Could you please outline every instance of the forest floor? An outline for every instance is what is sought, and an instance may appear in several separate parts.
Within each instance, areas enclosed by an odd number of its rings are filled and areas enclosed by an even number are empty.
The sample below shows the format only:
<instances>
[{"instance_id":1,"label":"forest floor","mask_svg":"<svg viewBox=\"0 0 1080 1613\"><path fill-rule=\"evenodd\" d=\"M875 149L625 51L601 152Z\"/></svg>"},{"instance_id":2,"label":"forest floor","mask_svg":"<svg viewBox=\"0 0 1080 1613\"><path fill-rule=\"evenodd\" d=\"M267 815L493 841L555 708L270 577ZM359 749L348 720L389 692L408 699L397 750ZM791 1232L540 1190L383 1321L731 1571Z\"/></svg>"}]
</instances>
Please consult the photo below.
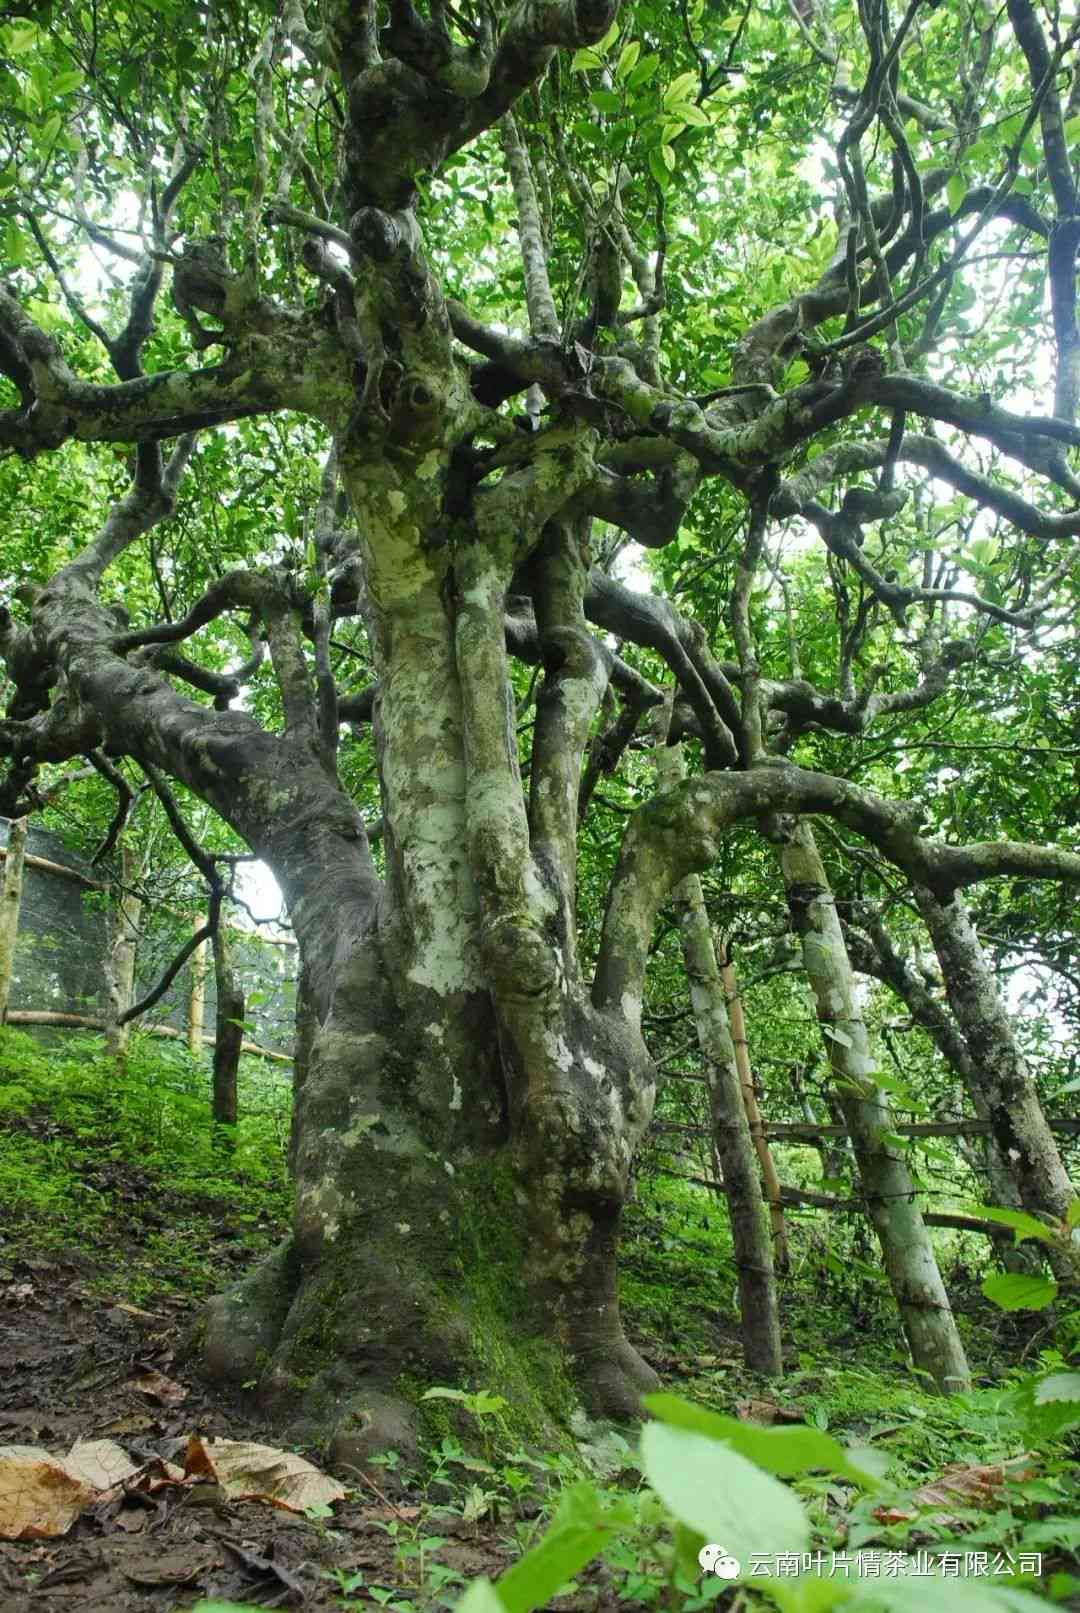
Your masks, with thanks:
<instances>
[{"instance_id":1,"label":"forest floor","mask_svg":"<svg viewBox=\"0 0 1080 1613\"><path fill-rule=\"evenodd\" d=\"M183 1344L205 1295L230 1281L279 1238L288 1212L281 1158L286 1129L279 1085L248 1087L249 1118L224 1157L205 1118L204 1073L155 1049L134 1052L122 1090L88 1049L49 1053L0 1028L0 1493L6 1447L32 1447L60 1458L78 1442L103 1441L131 1467L155 1463L161 1481L107 1494L56 1537L0 1541L0 1609L7 1613L178 1613L205 1602L345 1613L382 1604L399 1613L450 1607L478 1574L494 1579L536 1538L561 1491L584 1477L634 1492L640 1482L631 1447L615 1430L585 1426L572 1453L517 1449L479 1431L478 1441L444 1439L412 1474L390 1460L333 1503L290 1512L261 1500L230 1500L216 1484L181 1483L175 1466L218 1439L276 1445L257 1408L208 1389L185 1358ZM1034 1458L1011 1398L1018 1356L1032 1361L1053 1342L1041 1317L1004 1316L983 1304L964 1244L953 1246L950 1277L981 1386L949 1401L925 1392L906 1366L880 1273L857 1233L795 1227L796 1268L783 1287L790 1370L780 1385L757 1382L741 1368L726 1217L707 1195L660 1175L643 1181L628 1214L622 1293L630 1334L670 1388L739 1419L800 1423L876 1448L891 1465L887 1507L820 1476L799 1483L820 1546L874 1544L908 1550L943 1532L986 1551L1041 1552L1044 1587L1080 1613L1080 1480L1074 1455L1051 1443ZM763 1605L719 1583L671 1602L665 1539L644 1530L621 1563L592 1563L548 1608L578 1613ZM944 1482L947 1515L926 1519L925 1486Z\"/></svg>"}]
</instances>

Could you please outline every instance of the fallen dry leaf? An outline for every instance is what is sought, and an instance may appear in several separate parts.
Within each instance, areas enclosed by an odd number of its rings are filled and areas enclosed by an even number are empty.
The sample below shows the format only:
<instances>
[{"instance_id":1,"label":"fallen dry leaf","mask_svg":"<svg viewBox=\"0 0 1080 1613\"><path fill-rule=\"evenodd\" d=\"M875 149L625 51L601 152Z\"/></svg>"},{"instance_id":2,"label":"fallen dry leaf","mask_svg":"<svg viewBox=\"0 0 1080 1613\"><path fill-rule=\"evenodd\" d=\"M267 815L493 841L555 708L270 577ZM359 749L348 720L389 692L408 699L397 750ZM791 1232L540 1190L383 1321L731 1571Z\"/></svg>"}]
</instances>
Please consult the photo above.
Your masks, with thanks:
<instances>
[{"instance_id":1,"label":"fallen dry leaf","mask_svg":"<svg viewBox=\"0 0 1080 1613\"><path fill-rule=\"evenodd\" d=\"M65 1534L81 1511L96 1497L94 1489L67 1470L64 1459L32 1446L9 1445L0 1447L0 1539L24 1540L55 1537Z\"/></svg>"},{"instance_id":2,"label":"fallen dry leaf","mask_svg":"<svg viewBox=\"0 0 1080 1613\"><path fill-rule=\"evenodd\" d=\"M164 1553L157 1551L143 1559L127 1558L122 1571L127 1579L137 1585L150 1588L191 1585L212 1565L212 1556L203 1548L182 1548Z\"/></svg>"},{"instance_id":3,"label":"fallen dry leaf","mask_svg":"<svg viewBox=\"0 0 1080 1613\"><path fill-rule=\"evenodd\" d=\"M74 1478L82 1482L88 1489L100 1492L109 1490L131 1478L139 1470L120 1446L111 1440L101 1439L90 1441L77 1441L63 1462L66 1471Z\"/></svg>"},{"instance_id":4,"label":"fallen dry leaf","mask_svg":"<svg viewBox=\"0 0 1080 1613\"><path fill-rule=\"evenodd\" d=\"M276 1448L240 1441L218 1440L209 1443L192 1434L188 1442L184 1465L186 1476L217 1481L229 1500L253 1499L265 1501L293 1512L302 1512L313 1506L326 1505L345 1496L345 1488L300 1457Z\"/></svg>"},{"instance_id":5,"label":"fallen dry leaf","mask_svg":"<svg viewBox=\"0 0 1080 1613\"><path fill-rule=\"evenodd\" d=\"M147 1368L140 1371L139 1375L129 1380L126 1387L133 1389L164 1405L178 1405L186 1399L189 1392L187 1388L153 1368Z\"/></svg>"},{"instance_id":6,"label":"fallen dry leaf","mask_svg":"<svg viewBox=\"0 0 1080 1613\"><path fill-rule=\"evenodd\" d=\"M1004 1464L963 1465L957 1464L946 1468L938 1478L915 1491L911 1499L919 1509L929 1506L958 1505L984 1507L1007 1480L1022 1481L1036 1477L1034 1469L1018 1466L1031 1460L1026 1453ZM912 1521L921 1516L919 1511L886 1504L874 1509L873 1516L880 1522L888 1524ZM956 1518L939 1513L926 1521L955 1524Z\"/></svg>"},{"instance_id":7,"label":"fallen dry leaf","mask_svg":"<svg viewBox=\"0 0 1080 1613\"><path fill-rule=\"evenodd\" d=\"M739 1420L750 1421L769 1426L778 1423L788 1424L805 1422L805 1413L798 1408L779 1404L769 1400L753 1398L735 1403L736 1416Z\"/></svg>"}]
</instances>

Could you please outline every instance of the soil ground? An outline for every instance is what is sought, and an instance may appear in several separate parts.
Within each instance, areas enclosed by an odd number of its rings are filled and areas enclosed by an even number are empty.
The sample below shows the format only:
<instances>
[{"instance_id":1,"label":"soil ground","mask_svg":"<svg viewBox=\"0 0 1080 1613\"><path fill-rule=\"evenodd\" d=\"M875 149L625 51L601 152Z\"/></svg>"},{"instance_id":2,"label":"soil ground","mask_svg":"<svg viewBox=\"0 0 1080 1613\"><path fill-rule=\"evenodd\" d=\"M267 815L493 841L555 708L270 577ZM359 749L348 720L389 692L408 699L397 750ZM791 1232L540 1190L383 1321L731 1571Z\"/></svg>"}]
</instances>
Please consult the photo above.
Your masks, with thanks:
<instances>
[{"instance_id":1,"label":"soil ground","mask_svg":"<svg viewBox=\"0 0 1080 1613\"><path fill-rule=\"evenodd\" d=\"M464 1583L483 1573L494 1579L519 1554L510 1517L467 1522L458 1512L441 1513L423 1491L412 1491L391 1473L383 1473L322 1523L256 1501L224 1505L219 1491L167 1489L149 1497L127 1496L86 1512L62 1538L0 1543L0 1608L10 1613L177 1613L206 1598L272 1607L302 1607L312 1613L375 1605L368 1588L386 1593L390 1606L430 1606L430 1585L421 1593L415 1563L401 1563L392 1528L402 1540L441 1538L426 1560L458 1571L443 1605L452 1606ZM252 1412L211 1390L177 1359L197 1309L190 1297L161 1293L143 1307L101 1292L93 1270L79 1255L13 1256L0 1266L0 1445L33 1445L61 1454L77 1440L113 1439L137 1463L155 1456L181 1462L189 1434L275 1445L273 1433ZM606 1613L635 1606L604 1586L605 1569L582 1575L583 1596L558 1598L552 1608ZM363 1577L351 1598L330 1574ZM539 1510L534 1499L520 1505L519 1518Z\"/></svg>"}]
</instances>

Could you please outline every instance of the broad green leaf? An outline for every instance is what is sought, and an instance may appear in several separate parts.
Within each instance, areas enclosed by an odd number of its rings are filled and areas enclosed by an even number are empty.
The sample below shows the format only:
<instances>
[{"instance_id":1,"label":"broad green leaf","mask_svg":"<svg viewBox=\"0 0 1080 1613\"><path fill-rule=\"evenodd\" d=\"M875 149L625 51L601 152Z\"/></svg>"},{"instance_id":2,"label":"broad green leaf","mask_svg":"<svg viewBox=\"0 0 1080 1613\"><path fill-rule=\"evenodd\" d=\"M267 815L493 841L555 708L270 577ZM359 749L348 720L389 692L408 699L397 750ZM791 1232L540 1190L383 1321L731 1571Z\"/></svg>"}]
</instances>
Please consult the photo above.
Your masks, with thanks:
<instances>
[{"instance_id":1,"label":"broad green leaf","mask_svg":"<svg viewBox=\"0 0 1080 1613\"><path fill-rule=\"evenodd\" d=\"M507 1613L507 1605L487 1578L482 1577L472 1582L462 1599L456 1605L455 1613Z\"/></svg>"},{"instance_id":2,"label":"broad green leaf","mask_svg":"<svg viewBox=\"0 0 1080 1613\"><path fill-rule=\"evenodd\" d=\"M740 1560L745 1570L751 1554L802 1550L809 1538L809 1522L796 1496L785 1486L732 1449L703 1434L653 1421L644 1428L641 1440L641 1460L648 1481L680 1521Z\"/></svg>"},{"instance_id":3,"label":"broad green leaf","mask_svg":"<svg viewBox=\"0 0 1080 1613\"><path fill-rule=\"evenodd\" d=\"M1080 1373L1055 1373L1039 1381L1035 1388L1034 1397L1036 1403L1040 1405L1057 1402L1080 1402Z\"/></svg>"},{"instance_id":4,"label":"broad green leaf","mask_svg":"<svg viewBox=\"0 0 1080 1613\"><path fill-rule=\"evenodd\" d=\"M604 67L603 59L596 51L586 47L577 50L571 60L571 68L576 71L586 71Z\"/></svg>"},{"instance_id":5,"label":"broad green leaf","mask_svg":"<svg viewBox=\"0 0 1080 1613\"><path fill-rule=\"evenodd\" d=\"M1009 1273L991 1275L982 1282L981 1290L985 1297L1004 1310L1042 1309L1052 1302L1057 1293L1057 1284L1048 1278Z\"/></svg>"},{"instance_id":6,"label":"broad green leaf","mask_svg":"<svg viewBox=\"0 0 1080 1613\"><path fill-rule=\"evenodd\" d=\"M877 1577L853 1576L846 1582L807 1576L791 1581L761 1581L783 1613L825 1613L841 1605L846 1613L1046 1613L1046 1602L1030 1593L988 1580L965 1579L911 1572Z\"/></svg>"},{"instance_id":7,"label":"broad green leaf","mask_svg":"<svg viewBox=\"0 0 1080 1613\"><path fill-rule=\"evenodd\" d=\"M35 49L38 44L40 35L37 26L31 22L22 22L8 26L3 32L3 53L12 56L23 55Z\"/></svg>"},{"instance_id":8,"label":"broad green leaf","mask_svg":"<svg viewBox=\"0 0 1080 1613\"><path fill-rule=\"evenodd\" d=\"M528 1613L544 1604L594 1557L612 1535L633 1526L633 1509L628 1503L605 1509L594 1486L582 1482L564 1494L552 1525L544 1536L500 1578L497 1584L498 1599L507 1613Z\"/></svg>"},{"instance_id":9,"label":"broad green leaf","mask_svg":"<svg viewBox=\"0 0 1080 1613\"><path fill-rule=\"evenodd\" d=\"M834 1025L824 1024L820 1027L824 1035L841 1046L850 1048L854 1045L851 1037Z\"/></svg>"},{"instance_id":10,"label":"broad green leaf","mask_svg":"<svg viewBox=\"0 0 1080 1613\"><path fill-rule=\"evenodd\" d=\"M963 175L955 174L949 179L946 189L947 198L950 209L953 213L957 212L962 204L967 194L968 187Z\"/></svg>"},{"instance_id":11,"label":"broad green leaf","mask_svg":"<svg viewBox=\"0 0 1080 1613\"><path fill-rule=\"evenodd\" d=\"M1080 143L1080 113L1066 120L1063 127L1064 138L1069 145Z\"/></svg>"},{"instance_id":12,"label":"broad green leaf","mask_svg":"<svg viewBox=\"0 0 1080 1613\"><path fill-rule=\"evenodd\" d=\"M668 85L663 93L663 103L665 107L670 107L674 104L684 101L697 92L700 87L698 75L692 72L687 72L679 76Z\"/></svg>"},{"instance_id":13,"label":"broad green leaf","mask_svg":"<svg viewBox=\"0 0 1080 1613\"><path fill-rule=\"evenodd\" d=\"M590 98L591 103L601 112L618 114L622 109L622 101L620 96L609 90L599 89L591 93Z\"/></svg>"},{"instance_id":14,"label":"broad green leaf","mask_svg":"<svg viewBox=\"0 0 1080 1613\"><path fill-rule=\"evenodd\" d=\"M660 59L657 54L651 54L641 58L627 79L628 90L635 91L649 83L654 76L659 66Z\"/></svg>"},{"instance_id":15,"label":"broad green leaf","mask_svg":"<svg viewBox=\"0 0 1080 1613\"><path fill-rule=\"evenodd\" d=\"M1073 1198L1068 1207L1065 1220L1066 1227L1071 1230L1080 1224L1080 1195Z\"/></svg>"},{"instance_id":16,"label":"broad green leaf","mask_svg":"<svg viewBox=\"0 0 1080 1613\"><path fill-rule=\"evenodd\" d=\"M696 127L710 127L710 121L706 113L695 105L684 101L672 105L667 109L685 124Z\"/></svg>"},{"instance_id":17,"label":"broad green leaf","mask_svg":"<svg viewBox=\"0 0 1080 1613\"><path fill-rule=\"evenodd\" d=\"M621 52L615 70L617 78L621 81L626 80L638 61L641 51L641 43L635 40L628 43Z\"/></svg>"},{"instance_id":18,"label":"broad green leaf","mask_svg":"<svg viewBox=\"0 0 1080 1613\"><path fill-rule=\"evenodd\" d=\"M1026 1239L1035 1239L1052 1245L1057 1241L1053 1231L1033 1216L1025 1212L995 1207L983 1208L979 1206L977 1213L983 1218L1013 1229L1016 1234L1015 1242L1018 1244Z\"/></svg>"},{"instance_id":19,"label":"broad green leaf","mask_svg":"<svg viewBox=\"0 0 1080 1613\"><path fill-rule=\"evenodd\" d=\"M768 1472L789 1477L820 1469L834 1472L864 1486L876 1484L883 1470L884 1462L881 1453L861 1447L857 1453L847 1449L835 1439L820 1430L804 1426L766 1427L725 1416L666 1393L656 1393L645 1398L646 1408L664 1423L721 1441Z\"/></svg>"}]
</instances>

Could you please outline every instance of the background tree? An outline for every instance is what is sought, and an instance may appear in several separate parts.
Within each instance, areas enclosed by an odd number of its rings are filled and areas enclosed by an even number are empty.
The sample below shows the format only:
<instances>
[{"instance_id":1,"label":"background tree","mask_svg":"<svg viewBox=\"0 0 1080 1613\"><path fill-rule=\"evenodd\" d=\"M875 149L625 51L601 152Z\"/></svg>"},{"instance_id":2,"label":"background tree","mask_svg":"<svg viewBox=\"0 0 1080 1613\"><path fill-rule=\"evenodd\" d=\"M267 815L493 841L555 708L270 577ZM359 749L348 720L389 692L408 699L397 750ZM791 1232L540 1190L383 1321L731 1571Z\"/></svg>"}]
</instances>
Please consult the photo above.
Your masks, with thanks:
<instances>
[{"instance_id":1,"label":"background tree","mask_svg":"<svg viewBox=\"0 0 1080 1613\"><path fill-rule=\"evenodd\" d=\"M0 626L12 690L3 731L8 815L33 810L38 767L96 750L159 770L210 806L278 876L299 940L309 1011L294 1133L295 1233L273 1261L211 1307L206 1360L305 1428L335 1429L338 1457L409 1438L408 1384L483 1369L529 1405L549 1399L567 1363L594 1408L627 1413L655 1376L622 1336L614 1270L620 1211L655 1087L641 1016L657 916L681 882L762 833L791 847L812 814L838 826L845 859L906 896L932 928L947 995L969 1045L986 1056L989 1121L1027 1207L1061 1217L1069 1183L962 903L986 878L1076 880L1080 857L1039 812L974 825L929 779L866 758L963 701L1000 713L999 666L1049 666L1073 597L1078 369L1072 36L1019 0L1002 16L961 5L754 7L585 0L210 5L203 13L160 0L149 6L43 8L2 25L7 283L0 293L2 487L19 599ZM671 740L689 740L688 777L659 795L635 763L635 734L674 681ZM581 816L602 809L607 780L627 780L579 894ZM624 539L656 551L654 594L629 589L615 562ZM848 1101L881 1110L876 1072L861 1058ZM831 1007L838 1045L853 1011Z\"/></svg>"}]
</instances>

